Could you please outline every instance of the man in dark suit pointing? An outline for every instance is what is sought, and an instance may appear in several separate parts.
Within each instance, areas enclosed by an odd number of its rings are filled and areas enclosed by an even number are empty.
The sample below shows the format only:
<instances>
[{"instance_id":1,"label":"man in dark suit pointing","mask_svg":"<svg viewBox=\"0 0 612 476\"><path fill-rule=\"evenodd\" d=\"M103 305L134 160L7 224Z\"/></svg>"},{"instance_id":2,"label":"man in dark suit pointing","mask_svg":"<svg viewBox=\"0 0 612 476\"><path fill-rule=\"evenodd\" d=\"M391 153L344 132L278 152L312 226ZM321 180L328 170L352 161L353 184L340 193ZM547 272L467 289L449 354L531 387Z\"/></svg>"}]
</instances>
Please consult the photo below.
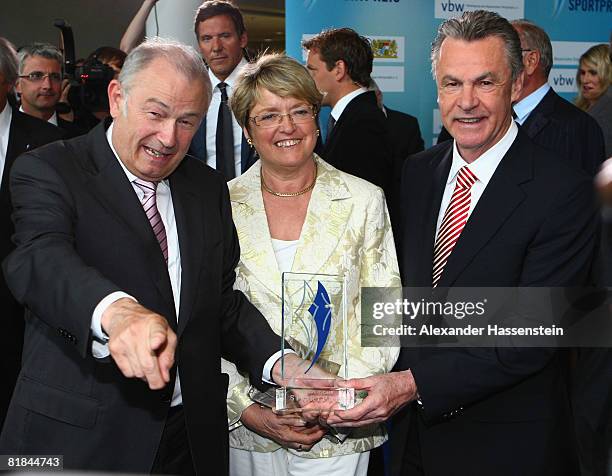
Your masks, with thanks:
<instances>
[{"instance_id":1,"label":"man in dark suit pointing","mask_svg":"<svg viewBox=\"0 0 612 476\"><path fill-rule=\"evenodd\" d=\"M184 154L210 102L211 88L203 62L194 49L170 41L151 40L130 52L118 80L111 81L108 91L112 123L102 123L86 136L55 144L24 155L14 165L11 177L17 249L2 263L7 282L17 299L27 307L23 365L0 439L1 454L63 454L65 469L177 474L226 474L228 461L226 398L228 379L220 370L221 354L236 362L256 381L279 377L275 358L281 344L264 319L233 285L239 250L224 177Z\"/></svg>"},{"instance_id":2,"label":"man in dark suit pointing","mask_svg":"<svg viewBox=\"0 0 612 476\"><path fill-rule=\"evenodd\" d=\"M572 286L587 283L593 259L597 234L597 214L590 177L533 143L512 121L511 106L521 93L523 64L519 37L508 21L493 12L473 11L443 22L432 45L432 62L442 120L453 139L407 159L402 176L403 256L402 283L409 287L483 287ZM390 474L465 475L575 475L576 470L563 358L552 348L489 347L445 349L441 348L403 349L394 373L344 383L369 392L362 405L329 418L330 424L352 426L380 421L398 412L391 438L393 466Z\"/></svg>"}]
</instances>

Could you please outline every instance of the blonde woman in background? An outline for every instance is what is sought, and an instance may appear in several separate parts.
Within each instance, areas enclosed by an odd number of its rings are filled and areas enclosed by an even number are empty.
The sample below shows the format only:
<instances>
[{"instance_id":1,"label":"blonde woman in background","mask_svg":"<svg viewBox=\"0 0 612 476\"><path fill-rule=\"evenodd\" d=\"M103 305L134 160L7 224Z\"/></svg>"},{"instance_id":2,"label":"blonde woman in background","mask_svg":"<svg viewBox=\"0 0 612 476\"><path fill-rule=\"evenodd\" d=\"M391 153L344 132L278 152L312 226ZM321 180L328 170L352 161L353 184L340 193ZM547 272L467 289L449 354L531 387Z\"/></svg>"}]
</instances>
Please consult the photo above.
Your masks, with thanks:
<instances>
[{"instance_id":1,"label":"blonde woman in background","mask_svg":"<svg viewBox=\"0 0 612 476\"><path fill-rule=\"evenodd\" d=\"M612 157L612 89L610 85L612 81L612 63L610 57L610 47L606 44L599 44L592 47L581 56L577 76L578 93L575 102L578 107L591 115L599 124L604 134L606 157Z\"/></svg>"}]
</instances>

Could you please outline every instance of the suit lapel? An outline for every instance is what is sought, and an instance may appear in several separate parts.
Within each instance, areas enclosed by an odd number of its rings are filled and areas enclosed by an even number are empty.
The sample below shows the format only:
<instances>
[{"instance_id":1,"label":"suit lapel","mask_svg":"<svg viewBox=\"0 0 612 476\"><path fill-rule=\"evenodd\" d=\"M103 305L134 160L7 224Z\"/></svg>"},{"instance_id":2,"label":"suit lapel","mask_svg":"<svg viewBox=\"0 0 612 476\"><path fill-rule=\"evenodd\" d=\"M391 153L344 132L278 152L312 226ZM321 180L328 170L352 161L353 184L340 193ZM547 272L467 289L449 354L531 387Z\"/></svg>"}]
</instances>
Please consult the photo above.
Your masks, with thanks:
<instances>
[{"instance_id":1,"label":"suit lapel","mask_svg":"<svg viewBox=\"0 0 612 476\"><path fill-rule=\"evenodd\" d=\"M344 199L350 197L348 189L339 172L318 159L318 174L316 186L313 190L306 217L301 233L297 252L291 270L302 272L319 273L334 251L348 223L352 207L349 201ZM234 205L233 212L241 248L241 264L272 293L280 299L282 282L271 240L261 192L260 181L261 166L256 162L231 189L231 199Z\"/></svg>"},{"instance_id":2,"label":"suit lapel","mask_svg":"<svg viewBox=\"0 0 612 476\"><path fill-rule=\"evenodd\" d=\"M420 173L412 168L405 167L403 185L408 198L403 200L408 208L405 214L408 218L403 224L402 238L403 244L403 276L402 280L405 285L420 286L431 286L436 225L441 202L452 161L452 141L448 149L442 150L440 154L429 159L430 164L424 165L425 171ZM417 167L422 164L414 162Z\"/></svg>"},{"instance_id":3,"label":"suit lapel","mask_svg":"<svg viewBox=\"0 0 612 476\"><path fill-rule=\"evenodd\" d=\"M473 211L454 248L448 260L439 283L441 287L452 286L456 279L478 253L492 238L525 198L525 194L519 185L531 179L532 175L532 158L529 147L524 142L529 140L519 131L519 135L502 160Z\"/></svg>"},{"instance_id":4,"label":"suit lapel","mask_svg":"<svg viewBox=\"0 0 612 476\"><path fill-rule=\"evenodd\" d=\"M260 163L256 163L231 186L231 192L232 210L240 244L242 265L273 294L280 300L281 286L281 277L273 249L263 202L260 181L261 167Z\"/></svg>"},{"instance_id":5,"label":"suit lapel","mask_svg":"<svg viewBox=\"0 0 612 476\"><path fill-rule=\"evenodd\" d=\"M549 117L552 113L554 109L555 97L556 93L551 88L532 112L521 127L523 131L527 133L528 136L532 138L536 136L539 132L545 128L550 121Z\"/></svg>"},{"instance_id":6,"label":"suit lapel","mask_svg":"<svg viewBox=\"0 0 612 476\"><path fill-rule=\"evenodd\" d=\"M352 208L351 202L345 199L352 197L350 192L340 173L317 158L318 168L317 181L312 193L305 221L300 236L300 243L293 264L292 271L311 273L319 273L335 251L348 224Z\"/></svg>"},{"instance_id":7,"label":"suit lapel","mask_svg":"<svg viewBox=\"0 0 612 476\"><path fill-rule=\"evenodd\" d=\"M171 189L181 256L181 276L180 307L177 311L179 316L178 323L178 336L182 334L191 316L194 301L199 288L198 283L203 255L202 250L209 249L206 242L207 236L202 222L213 223L213 219L203 221L201 218L202 208L194 205L202 202L202 198L195 193L198 185L192 183L184 168L179 166L170 179ZM204 207L205 213L210 211L210 207Z\"/></svg>"},{"instance_id":8,"label":"suit lapel","mask_svg":"<svg viewBox=\"0 0 612 476\"><path fill-rule=\"evenodd\" d=\"M335 144L336 138L339 134L339 133L346 124L352 118L358 117L360 112L363 108L363 104L369 102L373 96L375 102L374 92L368 90L367 92L360 94L352 99L347 105L336 122L327 140L323 145L324 157L327 160Z\"/></svg>"},{"instance_id":9,"label":"suit lapel","mask_svg":"<svg viewBox=\"0 0 612 476\"><path fill-rule=\"evenodd\" d=\"M23 122L19 113L13 109L10 127L5 162L3 172L2 181L0 188L8 193L8 186L9 172L13 163L19 155L29 150L31 146L29 142L29 129L26 123Z\"/></svg>"},{"instance_id":10,"label":"suit lapel","mask_svg":"<svg viewBox=\"0 0 612 476\"><path fill-rule=\"evenodd\" d=\"M137 238L143 245L149 258L146 264L149 268L149 274L156 285L160 293L174 310L174 301L166 263L161 252L159 245L140 202L133 188L118 161L110 148L106 139L104 124L99 124L88 136L88 148L90 161L95 165L87 185L92 193L105 208L109 209L112 215L118 218ZM171 326L176 327L176 323L169 319Z\"/></svg>"}]
</instances>

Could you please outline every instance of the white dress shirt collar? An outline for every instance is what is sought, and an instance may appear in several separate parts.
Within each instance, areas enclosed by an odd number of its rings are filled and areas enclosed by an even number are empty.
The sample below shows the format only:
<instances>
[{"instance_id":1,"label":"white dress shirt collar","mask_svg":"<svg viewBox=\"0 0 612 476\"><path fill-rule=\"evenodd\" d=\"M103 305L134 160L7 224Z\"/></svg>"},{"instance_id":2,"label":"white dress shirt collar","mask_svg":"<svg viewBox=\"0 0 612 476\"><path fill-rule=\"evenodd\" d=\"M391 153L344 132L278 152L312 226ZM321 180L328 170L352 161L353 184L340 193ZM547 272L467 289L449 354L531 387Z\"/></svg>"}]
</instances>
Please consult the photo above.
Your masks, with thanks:
<instances>
[{"instance_id":1,"label":"white dress shirt collar","mask_svg":"<svg viewBox=\"0 0 612 476\"><path fill-rule=\"evenodd\" d=\"M249 63L244 57L242 59L227 78L223 82L227 84L232 89L239 75L242 68ZM217 86L222 81L217 78L213 72L209 68L209 76L212 86L213 91Z\"/></svg>"},{"instance_id":2,"label":"white dress shirt collar","mask_svg":"<svg viewBox=\"0 0 612 476\"><path fill-rule=\"evenodd\" d=\"M359 95L367 92L367 88L361 87L344 96L339 100L337 101L336 105L332 108L331 115L335 121L338 121L340 117L344 110L350 102L352 100Z\"/></svg>"},{"instance_id":3,"label":"white dress shirt collar","mask_svg":"<svg viewBox=\"0 0 612 476\"><path fill-rule=\"evenodd\" d=\"M546 82L545 84L515 104L513 108L516 115L516 122L522 125L528 117L530 113L534 110L548 92L550 89L550 85Z\"/></svg>"},{"instance_id":4,"label":"white dress shirt collar","mask_svg":"<svg viewBox=\"0 0 612 476\"><path fill-rule=\"evenodd\" d=\"M453 144L453 156L451 168L447 181L447 185L453 182L460 169L467 164L470 170L485 187L490 180L496 169L514 141L518 133L518 126L512 120L510 126L505 134L499 141L469 165L461 156L457 147L456 140Z\"/></svg>"},{"instance_id":5,"label":"white dress shirt collar","mask_svg":"<svg viewBox=\"0 0 612 476\"><path fill-rule=\"evenodd\" d=\"M48 122L56 126L58 126L58 122L57 113L54 111L52 115L47 121ZM22 106L20 106L19 111L24 113L27 114L24 110Z\"/></svg>"}]
</instances>

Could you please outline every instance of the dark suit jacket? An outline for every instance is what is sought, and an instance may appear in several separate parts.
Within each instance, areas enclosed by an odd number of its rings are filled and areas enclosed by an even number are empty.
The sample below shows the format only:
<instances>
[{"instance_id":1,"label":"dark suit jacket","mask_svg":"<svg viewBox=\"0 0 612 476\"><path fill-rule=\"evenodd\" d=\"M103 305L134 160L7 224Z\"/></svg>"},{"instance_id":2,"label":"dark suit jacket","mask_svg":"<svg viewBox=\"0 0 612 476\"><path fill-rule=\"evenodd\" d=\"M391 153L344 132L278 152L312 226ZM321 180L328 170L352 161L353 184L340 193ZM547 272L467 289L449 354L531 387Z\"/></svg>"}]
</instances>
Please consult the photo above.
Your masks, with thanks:
<instances>
[{"instance_id":1,"label":"dark suit jacket","mask_svg":"<svg viewBox=\"0 0 612 476\"><path fill-rule=\"evenodd\" d=\"M369 91L359 95L350 101L337 121L322 152L322 157L329 163L340 170L366 180L382 188L388 193L392 171L393 161L392 149L389 143L387 119L377 105L374 91Z\"/></svg>"},{"instance_id":2,"label":"dark suit jacket","mask_svg":"<svg viewBox=\"0 0 612 476\"><path fill-rule=\"evenodd\" d=\"M63 132L64 139L70 139L87 133L88 131L87 129L83 128L74 122L66 121L59 117L58 118L58 125L59 129Z\"/></svg>"},{"instance_id":3,"label":"dark suit jacket","mask_svg":"<svg viewBox=\"0 0 612 476\"><path fill-rule=\"evenodd\" d=\"M604 144L603 135L596 121L586 113L561 97L551 88L521 126L521 130L527 134L535 143L557 153L571 163L579 166L591 176L595 175L604 159Z\"/></svg>"},{"instance_id":4,"label":"dark suit jacket","mask_svg":"<svg viewBox=\"0 0 612 476\"><path fill-rule=\"evenodd\" d=\"M392 149L393 159L393 170L390 190L388 192L388 197L390 209L390 217L397 249L400 250L400 243L399 224L402 218L397 215L397 201L399 200L401 183L400 182L403 163L408 156L415 154L424 150L424 143L417 118L408 114L385 107L387 120L388 132L388 142Z\"/></svg>"},{"instance_id":5,"label":"dark suit jacket","mask_svg":"<svg viewBox=\"0 0 612 476\"><path fill-rule=\"evenodd\" d=\"M226 402L228 378L220 369L221 354L249 372L253 382L261 382L263 364L280 346L279 338L241 292L232 290L240 250L232 219L227 187L221 175L187 156L169 178L180 246L182 273L180 308L175 312L171 286L164 258L141 204L106 139L104 124L98 125L90 134L44 147L17 160L11 176L12 197L16 210L16 249L2 265L8 283L18 300L27 306L23 365L0 440L0 453L63 454L66 468L148 473L152 466L169 407L173 384L161 391L151 391L143 381L124 378L111 359L101 360L92 357L91 316L97 303L111 292L122 290L137 298L142 305L166 317L179 338L176 353L189 440L198 474L226 474L228 456Z\"/></svg>"},{"instance_id":6,"label":"dark suit jacket","mask_svg":"<svg viewBox=\"0 0 612 476\"><path fill-rule=\"evenodd\" d=\"M423 405L416 412L416 404L398 416L393 450L395 467L391 474L403 474L399 468L409 450L402 440L409 419L418 429L422 465L427 475L574 475L574 468L564 362L559 353L549 348L405 349L400 354L398 369L412 369ZM520 129L518 136L499 165L468 221L448 261L439 283L439 287L473 287L566 286L584 284L588 278L596 247L598 216L590 177L559 161L557 156L537 146ZM452 142L447 142L407 159L403 172L402 203L403 233L402 281L404 286L431 286L436 221L452 159Z\"/></svg>"},{"instance_id":7,"label":"dark suit jacket","mask_svg":"<svg viewBox=\"0 0 612 476\"><path fill-rule=\"evenodd\" d=\"M424 143L417 118L411 115L399 111L393 110L385 106L389 138L390 142L396 162L399 162L399 169L396 170L401 173L401 167L405 158L416 153L424 150Z\"/></svg>"},{"instance_id":8,"label":"dark suit jacket","mask_svg":"<svg viewBox=\"0 0 612 476\"><path fill-rule=\"evenodd\" d=\"M206 163L207 158L206 139L206 117L204 117L197 132L194 136L188 153L194 157ZM243 133L242 137L241 150L241 173L243 173L258 159L254 147L250 147L247 142Z\"/></svg>"},{"instance_id":9,"label":"dark suit jacket","mask_svg":"<svg viewBox=\"0 0 612 476\"><path fill-rule=\"evenodd\" d=\"M9 191L9 176L15 159L22 153L61 138L61 132L54 126L43 121L20 112L15 107L12 113L6 157L0 188L0 223L2 232L0 234L0 259L4 259L14 247L11 238L15 229L11 218L12 208ZM6 284L4 276L0 276L0 297L2 305L3 323L3 344L0 348L0 367L3 377L3 384L0 393L0 429L3 423L20 366L24 327L23 315L25 310L13 297Z\"/></svg>"}]
</instances>

